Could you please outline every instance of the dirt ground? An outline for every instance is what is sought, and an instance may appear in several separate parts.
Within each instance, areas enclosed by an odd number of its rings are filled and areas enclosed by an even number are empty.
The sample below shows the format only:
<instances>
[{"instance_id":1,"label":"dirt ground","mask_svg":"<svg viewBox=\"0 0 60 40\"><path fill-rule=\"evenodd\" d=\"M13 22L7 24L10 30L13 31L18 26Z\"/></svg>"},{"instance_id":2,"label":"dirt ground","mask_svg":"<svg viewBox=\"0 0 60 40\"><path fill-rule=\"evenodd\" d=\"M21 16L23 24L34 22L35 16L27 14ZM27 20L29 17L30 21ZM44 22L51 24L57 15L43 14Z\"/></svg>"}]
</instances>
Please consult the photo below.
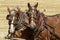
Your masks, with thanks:
<instances>
[{"instance_id":1,"label":"dirt ground","mask_svg":"<svg viewBox=\"0 0 60 40\"><path fill-rule=\"evenodd\" d=\"M8 14L7 7L12 8L16 7L18 5L21 9L22 11L26 11L28 9L27 4L29 1L32 6L38 2L38 9L41 13L45 8L46 10L45 15L49 15L60 14L60 0L0 0L0 40L7 40L9 39L5 39L3 38L7 35L8 27L8 21L6 19L6 15Z\"/></svg>"}]
</instances>

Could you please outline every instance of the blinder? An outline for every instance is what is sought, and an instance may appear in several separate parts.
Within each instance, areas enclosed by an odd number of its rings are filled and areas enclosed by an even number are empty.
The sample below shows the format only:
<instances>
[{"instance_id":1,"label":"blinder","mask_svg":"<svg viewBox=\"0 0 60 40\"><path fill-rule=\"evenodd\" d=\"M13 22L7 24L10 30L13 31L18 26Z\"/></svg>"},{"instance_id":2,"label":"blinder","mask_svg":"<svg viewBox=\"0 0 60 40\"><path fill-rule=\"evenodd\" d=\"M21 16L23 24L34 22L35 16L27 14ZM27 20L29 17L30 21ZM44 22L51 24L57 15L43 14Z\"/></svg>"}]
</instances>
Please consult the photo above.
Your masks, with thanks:
<instances>
[{"instance_id":1,"label":"blinder","mask_svg":"<svg viewBox=\"0 0 60 40\"><path fill-rule=\"evenodd\" d=\"M6 18L8 20L9 20L9 16L11 15L7 15Z\"/></svg>"}]
</instances>

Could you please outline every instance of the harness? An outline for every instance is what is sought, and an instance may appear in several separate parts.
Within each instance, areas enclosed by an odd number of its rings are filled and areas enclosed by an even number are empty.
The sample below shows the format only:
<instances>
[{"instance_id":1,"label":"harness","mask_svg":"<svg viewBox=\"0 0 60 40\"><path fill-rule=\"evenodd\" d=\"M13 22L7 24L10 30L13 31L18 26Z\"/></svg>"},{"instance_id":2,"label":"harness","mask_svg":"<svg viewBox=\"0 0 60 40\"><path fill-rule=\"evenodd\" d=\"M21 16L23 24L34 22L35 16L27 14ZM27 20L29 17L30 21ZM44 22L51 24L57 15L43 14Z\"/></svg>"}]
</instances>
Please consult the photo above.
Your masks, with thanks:
<instances>
[{"instance_id":1,"label":"harness","mask_svg":"<svg viewBox=\"0 0 60 40\"><path fill-rule=\"evenodd\" d=\"M44 13L41 13L39 17L39 20L35 30L34 31L34 35L37 36L38 36L40 32L42 32L43 29L44 31L44 27L43 26L45 22L43 21L45 21L45 17Z\"/></svg>"},{"instance_id":2,"label":"harness","mask_svg":"<svg viewBox=\"0 0 60 40\"><path fill-rule=\"evenodd\" d=\"M45 18L44 20L44 16L45 17L43 13L41 13L39 19L39 21L37 25L38 29L43 26Z\"/></svg>"}]
</instances>

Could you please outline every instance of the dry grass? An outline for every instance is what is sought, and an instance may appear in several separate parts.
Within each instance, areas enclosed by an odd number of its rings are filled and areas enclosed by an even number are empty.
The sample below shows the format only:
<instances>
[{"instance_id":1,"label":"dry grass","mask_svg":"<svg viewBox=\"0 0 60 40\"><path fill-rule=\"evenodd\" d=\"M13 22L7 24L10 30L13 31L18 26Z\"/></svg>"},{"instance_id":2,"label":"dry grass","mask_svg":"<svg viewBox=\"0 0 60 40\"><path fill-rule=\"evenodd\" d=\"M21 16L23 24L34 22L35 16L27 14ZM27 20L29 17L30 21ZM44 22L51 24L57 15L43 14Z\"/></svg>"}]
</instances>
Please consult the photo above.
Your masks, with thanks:
<instances>
[{"instance_id":1,"label":"dry grass","mask_svg":"<svg viewBox=\"0 0 60 40\"><path fill-rule=\"evenodd\" d=\"M33 7L34 3L35 5L37 1L39 5L38 4L38 9L39 11L43 11L43 9L47 9L46 10L45 14L48 15L52 15L60 13L60 0L0 0L0 40L4 40L4 36L6 36L8 28L8 23L6 19L6 15L8 14L7 7L14 8L17 4L21 9L21 10L25 11L28 7L27 8L27 3L30 2Z\"/></svg>"}]
</instances>

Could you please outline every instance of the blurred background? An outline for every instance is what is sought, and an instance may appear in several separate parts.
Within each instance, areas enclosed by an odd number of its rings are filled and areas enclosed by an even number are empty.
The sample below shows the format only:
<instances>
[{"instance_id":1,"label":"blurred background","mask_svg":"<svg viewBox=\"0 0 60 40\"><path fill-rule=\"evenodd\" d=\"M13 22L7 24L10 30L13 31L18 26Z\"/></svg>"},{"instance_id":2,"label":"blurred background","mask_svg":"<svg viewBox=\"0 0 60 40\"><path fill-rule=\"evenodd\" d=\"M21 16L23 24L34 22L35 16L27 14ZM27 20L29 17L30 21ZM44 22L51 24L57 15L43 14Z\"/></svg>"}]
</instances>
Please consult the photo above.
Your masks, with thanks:
<instances>
[{"instance_id":1,"label":"blurred background","mask_svg":"<svg viewBox=\"0 0 60 40\"><path fill-rule=\"evenodd\" d=\"M6 15L8 14L7 7L9 7L11 9L17 6L19 6L22 11L26 11L28 9L27 5L28 1L31 5L32 6L34 6L38 1L38 9L41 13L44 9L47 11L44 12L46 16L47 15L52 15L59 14L60 12L60 0L0 0L0 40L6 40L3 38L7 35L8 27L8 21L6 19Z\"/></svg>"}]
</instances>

